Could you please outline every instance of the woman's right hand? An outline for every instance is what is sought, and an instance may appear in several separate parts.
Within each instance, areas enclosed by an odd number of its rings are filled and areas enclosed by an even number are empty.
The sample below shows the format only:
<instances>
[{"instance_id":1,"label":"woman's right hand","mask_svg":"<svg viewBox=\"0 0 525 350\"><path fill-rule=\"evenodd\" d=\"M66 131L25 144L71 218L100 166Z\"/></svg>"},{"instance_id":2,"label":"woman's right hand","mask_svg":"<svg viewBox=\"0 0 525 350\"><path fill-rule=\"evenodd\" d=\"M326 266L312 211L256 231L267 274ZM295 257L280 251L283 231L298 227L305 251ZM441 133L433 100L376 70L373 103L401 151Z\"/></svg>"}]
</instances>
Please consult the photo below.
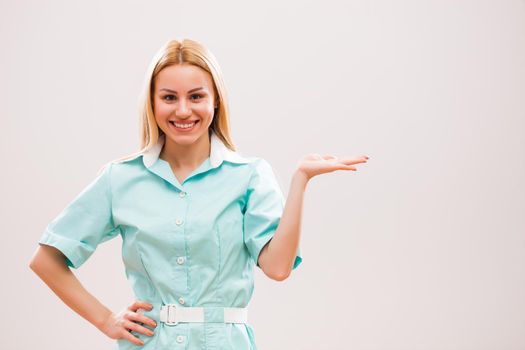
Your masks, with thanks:
<instances>
[{"instance_id":1,"label":"woman's right hand","mask_svg":"<svg viewBox=\"0 0 525 350\"><path fill-rule=\"evenodd\" d=\"M151 310L154 306L146 302L137 300L117 314L111 313L100 329L104 334L113 339L119 339L124 338L137 345L144 345L144 342L140 339L132 335L130 331L133 331L144 334L148 336L153 336L154 332L138 323L141 323L156 328L156 322L152 319L145 316L139 312L139 309Z\"/></svg>"}]
</instances>

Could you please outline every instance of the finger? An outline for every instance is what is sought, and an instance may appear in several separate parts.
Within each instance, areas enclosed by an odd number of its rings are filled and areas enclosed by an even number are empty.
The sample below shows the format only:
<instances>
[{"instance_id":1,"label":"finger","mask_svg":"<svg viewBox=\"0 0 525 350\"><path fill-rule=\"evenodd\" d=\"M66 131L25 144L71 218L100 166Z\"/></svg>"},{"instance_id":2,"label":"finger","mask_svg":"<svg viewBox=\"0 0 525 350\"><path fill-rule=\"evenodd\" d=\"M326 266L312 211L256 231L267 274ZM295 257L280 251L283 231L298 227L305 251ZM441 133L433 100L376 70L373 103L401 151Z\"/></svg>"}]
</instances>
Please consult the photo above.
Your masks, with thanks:
<instances>
[{"instance_id":1,"label":"finger","mask_svg":"<svg viewBox=\"0 0 525 350\"><path fill-rule=\"evenodd\" d=\"M133 331L149 336L153 336L154 334L155 333L151 330L139 324L129 320L125 322L125 328L130 329L128 330Z\"/></svg>"},{"instance_id":2,"label":"finger","mask_svg":"<svg viewBox=\"0 0 525 350\"><path fill-rule=\"evenodd\" d=\"M366 159L362 158L350 158L347 157L339 159L339 162L344 163L342 164L350 165L362 163L366 163L367 161Z\"/></svg>"},{"instance_id":3,"label":"finger","mask_svg":"<svg viewBox=\"0 0 525 350\"><path fill-rule=\"evenodd\" d=\"M334 160L338 159L338 157L333 155L327 154L328 155L324 155L323 158L326 160Z\"/></svg>"},{"instance_id":4,"label":"finger","mask_svg":"<svg viewBox=\"0 0 525 350\"><path fill-rule=\"evenodd\" d=\"M147 302L140 300L136 300L133 304L128 307L128 309L136 312L139 308L143 308L149 310L153 309L153 305Z\"/></svg>"},{"instance_id":5,"label":"finger","mask_svg":"<svg viewBox=\"0 0 525 350\"><path fill-rule=\"evenodd\" d=\"M340 163L334 163L334 164L324 167L324 169L320 172L323 173L330 173L339 170L356 170L356 168L352 166L347 165Z\"/></svg>"},{"instance_id":6,"label":"finger","mask_svg":"<svg viewBox=\"0 0 525 350\"><path fill-rule=\"evenodd\" d=\"M144 341L134 336L128 331L124 331L122 335L122 338L124 338L136 345L144 345Z\"/></svg>"},{"instance_id":7,"label":"finger","mask_svg":"<svg viewBox=\"0 0 525 350\"><path fill-rule=\"evenodd\" d=\"M124 318L131 321L141 325L144 324L144 325L148 325L154 328L156 327L156 322L152 319L147 317L142 314L143 310L144 309L139 309L138 312L134 312L130 311L126 313Z\"/></svg>"},{"instance_id":8,"label":"finger","mask_svg":"<svg viewBox=\"0 0 525 350\"><path fill-rule=\"evenodd\" d=\"M336 170L352 170L356 171L358 169L355 167L350 165L340 164L339 165Z\"/></svg>"},{"instance_id":9,"label":"finger","mask_svg":"<svg viewBox=\"0 0 525 350\"><path fill-rule=\"evenodd\" d=\"M137 317L136 319L144 324L145 324L149 325L154 328L157 326L156 321L152 319L145 316L144 317L144 312L147 311L143 308L141 308L137 310ZM151 306L152 307L147 309L151 310L153 309L153 305L146 303L147 304Z\"/></svg>"},{"instance_id":10,"label":"finger","mask_svg":"<svg viewBox=\"0 0 525 350\"><path fill-rule=\"evenodd\" d=\"M359 161L363 162L362 161L366 162L369 158L369 157L365 155L362 155L358 157L347 157L341 158L348 161L348 160ZM330 154L327 154L323 156L324 159L329 160L334 160L339 159L338 157Z\"/></svg>"},{"instance_id":11,"label":"finger","mask_svg":"<svg viewBox=\"0 0 525 350\"><path fill-rule=\"evenodd\" d=\"M141 313L143 310L144 309L139 309L137 313L133 315L131 315L130 319L143 323L155 328L157 325L155 321L155 320L152 319L145 316Z\"/></svg>"}]
</instances>

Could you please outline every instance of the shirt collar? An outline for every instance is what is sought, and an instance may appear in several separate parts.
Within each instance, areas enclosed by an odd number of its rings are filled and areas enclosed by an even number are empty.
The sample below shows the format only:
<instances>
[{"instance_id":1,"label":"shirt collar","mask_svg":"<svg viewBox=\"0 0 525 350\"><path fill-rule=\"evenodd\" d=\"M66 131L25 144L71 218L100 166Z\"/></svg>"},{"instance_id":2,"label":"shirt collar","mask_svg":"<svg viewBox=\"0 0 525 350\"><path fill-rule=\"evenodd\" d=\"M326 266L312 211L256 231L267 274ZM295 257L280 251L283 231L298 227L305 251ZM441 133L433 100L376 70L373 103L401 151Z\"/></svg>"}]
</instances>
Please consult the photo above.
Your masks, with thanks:
<instances>
[{"instance_id":1,"label":"shirt collar","mask_svg":"<svg viewBox=\"0 0 525 350\"><path fill-rule=\"evenodd\" d=\"M240 164L249 162L249 160L245 157L236 152L229 149L216 134L213 130L210 137L210 163L213 168L218 167L223 161L227 161ZM145 151L143 153L143 163L148 168L152 166L158 159L163 146L165 142L165 134L159 135L157 143Z\"/></svg>"}]
</instances>

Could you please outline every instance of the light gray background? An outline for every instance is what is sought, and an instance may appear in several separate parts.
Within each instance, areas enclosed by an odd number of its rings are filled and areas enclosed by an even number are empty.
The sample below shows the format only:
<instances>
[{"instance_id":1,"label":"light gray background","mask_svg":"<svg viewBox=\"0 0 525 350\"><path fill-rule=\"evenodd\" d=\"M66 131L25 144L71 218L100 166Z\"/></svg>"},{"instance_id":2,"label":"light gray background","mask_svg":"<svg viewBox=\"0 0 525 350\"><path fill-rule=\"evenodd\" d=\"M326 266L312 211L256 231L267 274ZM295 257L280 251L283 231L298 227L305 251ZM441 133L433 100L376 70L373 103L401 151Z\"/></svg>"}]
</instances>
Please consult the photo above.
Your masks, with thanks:
<instances>
[{"instance_id":1,"label":"light gray background","mask_svg":"<svg viewBox=\"0 0 525 350\"><path fill-rule=\"evenodd\" d=\"M1 50L0 61L2 230L2 307L0 349L111 349L114 342L64 305L27 266L45 226L95 175L104 162L138 150L137 101L147 65L157 49L170 38L193 38L208 46L220 62L231 98L233 138L241 153L265 157L274 166L286 194L295 163L308 152L371 156L356 172L340 172L314 177L306 191L301 245L304 258L302 265L284 282L271 281L259 269L249 317L260 349L418 349L525 349L525 185L525 1L467 1L220 1L2 1L0 6ZM123 272L119 237L102 245L76 274L91 293L116 312L130 303L134 297Z\"/></svg>"}]
</instances>

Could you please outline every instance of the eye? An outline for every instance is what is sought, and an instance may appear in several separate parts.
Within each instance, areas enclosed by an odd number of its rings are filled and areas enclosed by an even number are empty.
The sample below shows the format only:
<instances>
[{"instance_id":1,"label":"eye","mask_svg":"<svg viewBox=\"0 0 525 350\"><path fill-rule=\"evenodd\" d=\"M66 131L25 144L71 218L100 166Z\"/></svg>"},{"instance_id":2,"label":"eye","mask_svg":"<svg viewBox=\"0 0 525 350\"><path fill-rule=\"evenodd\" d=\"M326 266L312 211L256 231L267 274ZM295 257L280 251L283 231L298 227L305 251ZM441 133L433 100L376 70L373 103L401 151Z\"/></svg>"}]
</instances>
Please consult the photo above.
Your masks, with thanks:
<instances>
[{"instance_id":1,"label":"eye","mask_svg":"<svg viewBox=\"0 0 525 350\"><path fill-rule=\"evenodd\" d=\"M203 96L199 94L194 94L190 96L194 99L194 100L202 98Z\"/></svg>"},{"instance_id":2,"label":"eye","mask_svg":"<svg viewBox=\"0 0 525 350\"><path fill-rule=\"evenodd\" d=\"M175 97L174 95L166 95L162 98L165 100L169 101L173 101L173 100ZM172 99L170 98L174 98Z\"/></svg>"}]
</instances>

